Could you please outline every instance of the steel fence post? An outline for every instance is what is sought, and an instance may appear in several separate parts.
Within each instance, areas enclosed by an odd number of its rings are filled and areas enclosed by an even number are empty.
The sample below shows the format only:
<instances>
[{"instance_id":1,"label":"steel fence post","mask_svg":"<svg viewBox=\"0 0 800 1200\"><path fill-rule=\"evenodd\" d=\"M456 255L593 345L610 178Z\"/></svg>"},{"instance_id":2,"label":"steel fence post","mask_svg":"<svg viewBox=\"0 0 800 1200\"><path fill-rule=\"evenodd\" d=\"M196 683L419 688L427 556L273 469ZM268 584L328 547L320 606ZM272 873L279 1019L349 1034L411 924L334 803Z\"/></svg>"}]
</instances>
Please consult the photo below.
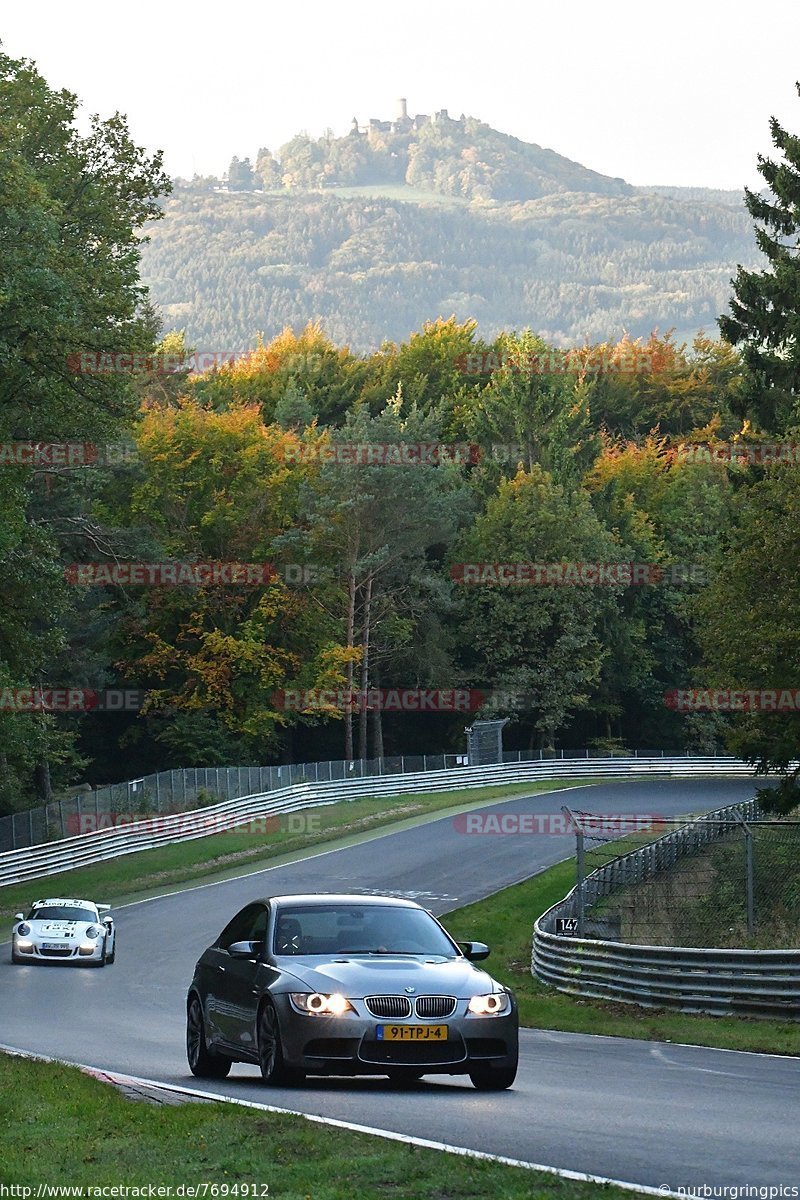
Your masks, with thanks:
<instances>
[{"instance_id":1,"label":"steel fence post","mask_svg":"<svg viewBox=\"0 0 800 1200\"><path fill-rule=\"evenodd\" d=\"M747 923L748 936L753 937L755 930L754 895L754 883L753 838L752 831L746 824L745 827L746 887Z\"/></svg>"},{"instance_id":2,"label":"steel fence post","mask_svg":"<svg viewBox=\"0 0 800 1200\"><path fill-rule=\"evenodd\" d=\"M577 905L578 937L584 937L584 921L585 917L584 904L585 860L584 835L582 830L578 827L576 831L577 894Z\"/></svg>"}]
</instances>

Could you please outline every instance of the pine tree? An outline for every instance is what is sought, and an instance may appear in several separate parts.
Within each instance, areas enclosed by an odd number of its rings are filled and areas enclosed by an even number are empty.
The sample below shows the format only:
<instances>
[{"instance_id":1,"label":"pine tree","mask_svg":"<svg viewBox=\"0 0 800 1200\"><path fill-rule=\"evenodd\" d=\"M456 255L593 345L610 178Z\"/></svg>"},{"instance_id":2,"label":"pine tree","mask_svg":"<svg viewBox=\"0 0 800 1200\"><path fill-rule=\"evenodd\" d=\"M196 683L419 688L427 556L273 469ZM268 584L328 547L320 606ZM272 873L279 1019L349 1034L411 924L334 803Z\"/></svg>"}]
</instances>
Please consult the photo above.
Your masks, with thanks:
<instances>
[{"instance_id":1,"label":"pine tree","mask_svg":"<svg viewBox=\"0 0 800 1200\"><path fill-rule=\"evenodd\" d=\"M756 223L755 240L770 264L764 271L747 271L740 265L733 283L735 296L730 303L731 313L718 319L723 338L741 349L751 376L742 398L740 415L753 417L764 429L778 433L800 423L800 137L789 134L773 116L770 121L771 140L784 159L778 162L758 154L758 169L769 188L768 196L745 189L745 205Z\"/></svg>"}]
</instances>

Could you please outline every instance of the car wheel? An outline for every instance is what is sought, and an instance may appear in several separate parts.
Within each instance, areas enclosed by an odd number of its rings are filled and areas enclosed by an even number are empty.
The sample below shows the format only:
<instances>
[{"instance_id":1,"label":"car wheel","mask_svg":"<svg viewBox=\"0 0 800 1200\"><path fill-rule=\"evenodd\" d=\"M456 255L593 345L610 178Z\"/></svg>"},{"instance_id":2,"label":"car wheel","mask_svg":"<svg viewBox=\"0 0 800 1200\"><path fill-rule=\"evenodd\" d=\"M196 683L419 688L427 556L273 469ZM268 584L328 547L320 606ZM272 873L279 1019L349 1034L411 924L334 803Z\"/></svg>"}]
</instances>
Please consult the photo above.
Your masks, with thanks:
<instances>
[{"instance_id":1,"label":"car wheel","mask_svg":"<svg viewBox=\"0 0 800 1200\"><path fill-rule=\"evenodd\" d=\"M416 1070L402 1069L397 1069L388 1072L389 1079L395 1085L399 1087L411 1087L417 1084L421 1079L424 1072Z\"/></svg>"},{"instance_id":2,"label":"car wheel","mask_svg":"<svg viewBox=\"0 0 800 1200\"><path fill-rule=\"evenodd\" d=\"M276 1010L271 1001L266 1000L260 1009L257 1021L257 1045L259 1064L263 1082L272 1086L288 1086L302 1082L304 1075L302 1071L287 1067L284 1062L281 1038Z\"/></svg>"},{"instance_id":3,"label":"car wheel","mask_svg":"<svg viewBox=\"0 0 800 1200\"><path fill-rule=\"evenodd\" d=\"M16 964L18 965L23 964L24 960L21 955L16 954L12 949L11 960L12 964Z\"/></svg>"},{"instance_id":4,"label":"car wheel","mask_svg":"<svg viewBox=\"0 0 800 1200\"><path fill-rule=\"evenodd\" d=\"M227 1077L232 1064L232 1060L209 1050L206 1043L202 1010L199 999L195 996L191 1000L187 1014L186 1041L187 1057L191 1073L198 1077L221 1079Z\"/></svg>"},{"instance_id":5,"label":"car wheel","mask_svg":"<svg viewBox=\"0 0 800 1200\"><path fill-rule=\"evenodd\" d=\"M116 955L116 934L113 943L113 948L110 954L106 954L106 958L105 960L108 965L112 965L115 961Z\"/></svg>"},{"instance_id":6,"label":"car wheel","mask_svg":"<svg viewBox=\"0 0 800 1200\"><path fill-rule=\"evenodd\" d=\"M489 1066L475 1067L469 1071L470 1080L476 1089L488 1091L505 1090L513 1085L517 1072L517 1063L515 1062L512 1066L500 1068L493 1068Z\"/></svg>"},{"instance_id":7,"label":"car wheel","mask_svg":"<svg viewBox=\"0 0 800 1200\"><path fill-rule=\"evenodd\" d=\"M103 947L100 959L96 961L93 965L98 968L102 968L105 967L107 961L106 950L106 943L104 939Z\"/></svg>"}]
</instances>

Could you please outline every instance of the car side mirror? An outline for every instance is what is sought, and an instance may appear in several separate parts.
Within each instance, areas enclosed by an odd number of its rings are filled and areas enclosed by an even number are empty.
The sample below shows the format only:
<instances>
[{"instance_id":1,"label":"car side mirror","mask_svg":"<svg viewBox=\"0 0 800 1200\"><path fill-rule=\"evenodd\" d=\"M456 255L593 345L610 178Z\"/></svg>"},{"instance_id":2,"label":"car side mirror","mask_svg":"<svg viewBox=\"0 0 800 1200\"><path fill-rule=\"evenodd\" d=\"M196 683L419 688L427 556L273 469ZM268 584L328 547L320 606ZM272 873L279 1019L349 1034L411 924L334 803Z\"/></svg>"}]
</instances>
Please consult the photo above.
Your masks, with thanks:
<instances>
[{"instance_id":1,"label":"car side mirror","mask_svg":"<svg viewBox=\"0 0 800 1200\"><path fill-rule=\"evenodd\" d=\"M483 943L474 941L459 942L461 949L467 959L471 961L477 961L486 959L490 954L490 950L488 946Z\"/></svg>"},{"instance_id":2,"label":"car side mirror","mask_svg":"<svg viewBox=\"0 0 800 1200\"><path fill-rule=\"evenodd\" d=\"M227 951L231 957L239 959L256 959L260 948L260 943L251 941L237 941L228 946Z\"/></svg>"},{"instance_id":3,"label":"car side mirror","mask_svg":"<svg viewBox=\"0 0 800 1200\"><path fill-rule=\"evenodd\" d=\"M110 928L113 924L113 919L110 915L102 917L102 923Z\"/></svg>"},{"instance_id":4,"label":"car side mirror","mask_svg":"<svg viewBox=\"0 0 800 1200\"><path fill-rule=\"evenodd\" d=\"M19 912L14 915L14 920L16 921L20 921L24 920L24 914L20 912Z\"/></svg>"}]
</instances>

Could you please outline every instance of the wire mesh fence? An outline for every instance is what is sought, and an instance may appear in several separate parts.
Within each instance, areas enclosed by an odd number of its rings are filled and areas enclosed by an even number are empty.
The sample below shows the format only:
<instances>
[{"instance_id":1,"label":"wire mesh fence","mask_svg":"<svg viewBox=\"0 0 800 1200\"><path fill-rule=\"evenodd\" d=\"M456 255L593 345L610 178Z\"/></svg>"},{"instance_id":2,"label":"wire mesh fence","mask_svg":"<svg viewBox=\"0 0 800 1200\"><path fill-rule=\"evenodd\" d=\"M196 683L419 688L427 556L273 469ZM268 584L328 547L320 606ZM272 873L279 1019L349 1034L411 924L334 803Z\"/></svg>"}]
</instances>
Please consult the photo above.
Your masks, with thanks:
<instances>
[{"instance_id":1,"label":"wire mesh fence","mask_svg":"<svg viewBox=\"0 0 800 1200\"><path fill-rule=\"evenodd\" d=\"M340 760L270 766L221 766L167 771L76 793L53 803L0 818L0 852L19 849L109 827L130 818L188 811L244 796L269 792L297 784L324 782L389 774L446 769L467 763L466 755L440 754L430 755L388 757L378 760L356 760L350 763Z\"/></svg>"},{"instance_id":2,"label":"wire mesh fence","mask_svg":"<svg viewBox=\"0 0 800 1200\"><path fill-rule=\"evenodd\" d=\"M86 789L48 804L0 817L0 852L12 851L102 828L119 819L120 815L143 816L189 811L203 806L307 782L313 783L399 774L446 770L460 766L481 765L467 754L449 753L389 756L371 760L336 760L268 766L227 766L192 768L160 772L114 784ZM691 759L692 755L676 755L664 750L617 751L600 748L552 750L502 751L502 764L557 760L606 759L613 757Z\"/></svg>"},{"instance_id":3,"label":"wire mesh fence","mask_svg":"<svg viewBox=\"0 0 800 1200\"><path fill-rule=\"evenodd\" d=\"M800 819L769 820L754 801L694 819L649 817L631 818L627 830L618 822L612 827L588 813L572 813L577 841L578 881L575 898L575 932L586 936L642 945L719 948L800 948Z\"/></svg>"}]
</instances>

